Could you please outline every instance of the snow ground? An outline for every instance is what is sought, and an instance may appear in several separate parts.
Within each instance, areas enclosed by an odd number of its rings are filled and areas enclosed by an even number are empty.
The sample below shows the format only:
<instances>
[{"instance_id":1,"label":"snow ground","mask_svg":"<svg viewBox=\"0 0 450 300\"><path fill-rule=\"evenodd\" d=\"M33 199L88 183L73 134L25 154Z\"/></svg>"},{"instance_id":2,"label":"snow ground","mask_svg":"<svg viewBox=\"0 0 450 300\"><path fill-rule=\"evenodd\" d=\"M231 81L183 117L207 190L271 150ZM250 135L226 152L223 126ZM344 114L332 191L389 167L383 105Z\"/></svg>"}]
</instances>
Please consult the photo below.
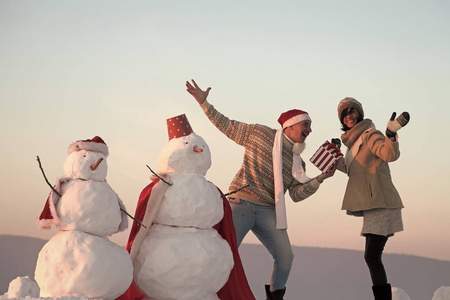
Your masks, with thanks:
<instances>
[{"instance_id":1,"label":"snow ground","mask_svg":"<svg viewBox=\"0 0 450 300\"><path fill-rule=\"evenodd\" d=\"M9 286L8 292L1 296L0 295L0 300L12 299L35 300L86 300L89 298L83 297L79 298L75 297L46 297L42 298L36 297L39 292L39 289L35 281L31 279L27 276L23 277L18 277L12 281ZM450 300L450 286L443 286L436 290L431 300ZM416 300L410 298L405 291L400 288L392 287L392 300ZM12 295L11 299L8 295Z\"/></svg>"}]
</instances>

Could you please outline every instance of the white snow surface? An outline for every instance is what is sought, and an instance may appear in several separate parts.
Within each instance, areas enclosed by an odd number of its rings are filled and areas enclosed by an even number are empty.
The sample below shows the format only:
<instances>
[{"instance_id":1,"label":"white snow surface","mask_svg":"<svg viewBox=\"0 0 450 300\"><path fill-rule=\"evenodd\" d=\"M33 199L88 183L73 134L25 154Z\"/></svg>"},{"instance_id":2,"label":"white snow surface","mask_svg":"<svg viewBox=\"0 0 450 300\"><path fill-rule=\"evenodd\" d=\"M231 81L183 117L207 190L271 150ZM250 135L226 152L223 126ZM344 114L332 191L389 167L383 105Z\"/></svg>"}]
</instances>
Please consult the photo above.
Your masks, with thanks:
<instances>
[{"instance_id":1,"label":"white snow surface","mask_svg":"<svg viewBox=\"0 0 450 300\"><path fill-rule=\"evenodd\" d=\"M63 185L62 196L58 202L56 207L57 213L60 219L60 225L62 230L76 230L100 236L109 236L119 231L119 228L122 221L122 215L120 210L119 199L117 195L106 181L83 180L75 179Z\"/></svg>"},{"instance_id":2,"label":"white snow surface","mask_svg":"<svg viewBox=\"0 0 450 300\"><path fill-rule=\"evenodd\" d=\"M40 291L39 287L35 281L28 276L23 277L18 277L10 282L8 290L5 294L0 296L0 299L24 299L29 300L40 299L44 299L51 300L49 299L70 300L87 300L87 297L82 297L80 298L71 296L69 297L58 297L60 298L52 297L39 298Z\"/></svg>"},{"instance_id":3,"label":"white snow surface","mask_svg":"<svg viewBox=\"0 0 450 300\"><path fill-rule=\"evenodd\" d=\"M185 174L174 173L169 175L169 180L173 185L168 187L163 198L158 212L154 220L155 223L177 226L191 226L201 228L210 228L221 221L223 217L223 200L216 186L210 182L207 181L203 175L191 173Z\"/></svg>"},{"instance_id":4,"label":"white snow surface","mask_svg":"<svg viewBox=\"0 0 450 300\"><path fill-rule=\"evenodd\" d=\"M69 295L73 296L100 299L113 299L124 293L131 283L133 270L132 264L128 253L125 248L121 247L104 237L100 237L77 231L60 231L45 244L39 254L35 272L35 279L41 289L40 297L60 297Z\"/></svg>"},{"instance_id":5,"label":"white snow surface","mask_svg":"<svg viewBox=\"0 0 450 300\"><path fill-rule=\"evenodd\" d=\"M8 292L3 295L0 295L0 300L13 299L22 300L87 300L88 298L84 296L80 297L71 296L65 297L39 297L39 288L34 280L30 279L27 275L23 277L18 277L10 282ZM442 286L434 292L432 300L450 300L450 286ZM392 300L410 300L410 298L405 291L401 289L396 287L392 287Z\"/></svg>"}]
</instances>

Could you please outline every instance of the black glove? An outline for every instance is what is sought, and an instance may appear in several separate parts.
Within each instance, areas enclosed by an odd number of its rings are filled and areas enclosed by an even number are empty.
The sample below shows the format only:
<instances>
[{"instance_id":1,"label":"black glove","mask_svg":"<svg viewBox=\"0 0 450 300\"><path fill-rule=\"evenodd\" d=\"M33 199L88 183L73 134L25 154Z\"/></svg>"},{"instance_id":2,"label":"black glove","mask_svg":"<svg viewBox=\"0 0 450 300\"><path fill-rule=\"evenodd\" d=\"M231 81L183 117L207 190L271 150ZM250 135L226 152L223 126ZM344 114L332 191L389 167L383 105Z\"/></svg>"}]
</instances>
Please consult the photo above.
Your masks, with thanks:
<instances>
[{"instance_id":1,"label":"black glove","mask_svg":"<svg viewBox=\"0 0 450 300\"><path fill-rule=\"evenodd\" d=\"M341 147L341 142L339 138L332 138L331 141L339 150Z\"/></svg>"},{"instance_id":2,"label":"black glove","mask_svg":"<svg viewBox=\"0 0 450 300\"><path fill-rule=\"evenodd\" d=\"M388 122L386 132L386 136L390 138L395 137L398 130L407 125L410 119L410 116L408 112L403 112L398 118L394 120L395 116L396 116L396 112L393 112L392 116Z\"/></svg>"}]
</instances>

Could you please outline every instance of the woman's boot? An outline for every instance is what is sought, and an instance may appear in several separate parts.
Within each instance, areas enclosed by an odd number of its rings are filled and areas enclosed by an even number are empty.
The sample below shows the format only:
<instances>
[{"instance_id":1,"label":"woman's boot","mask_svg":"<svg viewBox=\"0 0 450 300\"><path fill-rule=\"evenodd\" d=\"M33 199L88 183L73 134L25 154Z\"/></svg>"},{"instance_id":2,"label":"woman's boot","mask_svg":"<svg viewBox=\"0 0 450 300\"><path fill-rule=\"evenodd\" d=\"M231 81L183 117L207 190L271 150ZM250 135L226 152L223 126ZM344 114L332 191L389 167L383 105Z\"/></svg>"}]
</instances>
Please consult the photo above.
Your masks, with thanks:
<instances>
[{"instance_id":1,"label":"woman's boot","mask_svg":"<svg viewBox=\"0 0 450 300\"><path fill-rule=\"evenodd\" d=\"M270 285L265 285L266 294L267 298L267 300L283 300L283 297L285 293L286 289L285 287L282 289L277 290L272 292L270 290Z\"/></svg>"},{"instance_id":2,"label":"woman's boot","mask_svg":"<svg viewBox=\"0 0 450 300\"><path fill-rule=\"evenodd\" d=\"M391 286L390 284L387 284L383 285L377 285L372 287L373 293L375 297L375 300L392 300L392 295Z\"/></svg>"}]
</instances>

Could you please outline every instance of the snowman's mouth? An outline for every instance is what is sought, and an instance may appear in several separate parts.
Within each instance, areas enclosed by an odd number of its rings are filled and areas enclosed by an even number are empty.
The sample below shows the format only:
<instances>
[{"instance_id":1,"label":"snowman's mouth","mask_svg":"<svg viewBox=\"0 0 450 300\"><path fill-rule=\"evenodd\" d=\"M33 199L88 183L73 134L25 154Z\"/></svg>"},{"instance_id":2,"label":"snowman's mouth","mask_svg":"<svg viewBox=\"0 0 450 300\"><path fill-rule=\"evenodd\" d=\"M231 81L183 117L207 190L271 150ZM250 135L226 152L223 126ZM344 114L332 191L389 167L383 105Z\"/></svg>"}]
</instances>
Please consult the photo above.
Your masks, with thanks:
<instances>
[{"instance_id":1,"label":"snowman's mouth","mask_svg":"<svg viewBox=\"0 0 450 300\"><path fill-rule=\"evenodd\" d=\"M203 152L203 149L199 148L196 146L194 146L193 151L199 153Z\"/></svg>"}]
</instances>

